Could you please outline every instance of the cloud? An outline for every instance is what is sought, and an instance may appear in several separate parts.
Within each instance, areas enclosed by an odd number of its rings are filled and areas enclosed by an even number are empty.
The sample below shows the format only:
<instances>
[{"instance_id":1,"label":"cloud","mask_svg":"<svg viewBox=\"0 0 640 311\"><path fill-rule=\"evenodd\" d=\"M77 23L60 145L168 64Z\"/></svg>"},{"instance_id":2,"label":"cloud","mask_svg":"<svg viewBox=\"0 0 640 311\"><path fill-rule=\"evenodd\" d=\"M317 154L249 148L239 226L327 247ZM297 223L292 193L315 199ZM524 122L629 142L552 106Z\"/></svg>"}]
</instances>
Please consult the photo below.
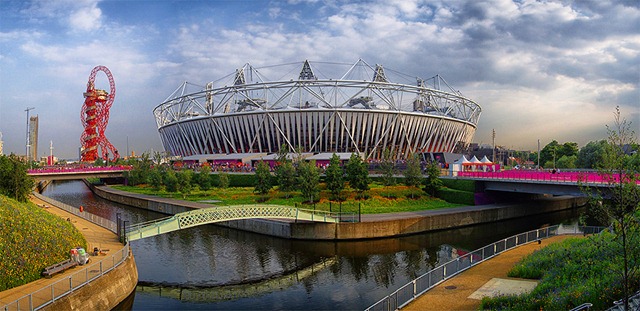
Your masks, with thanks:
<instances>
[{"instance_id":1,"label":"cloud","mask_svg":"<svg viewBox=\"0 0 640 311\"><path fill-rule=\"evenodd\" d=\"M85 32L97 30L102 26L102 11L98 6L99 0L55 0L51 1L32 1L27 8L21 11L21 13L30 17L30 21L34 24L61 23L71 32Z\"/></svg>"},{"instance_id":2,"label":"cloud","mask_svg":"<svg viewBox=\"0 0 640 311\"><path fill-rule=\"evenodd\" d=\"M73 30L87 32L95 30L101 28L101 16L102 12L97 6L97 2L89 2L88 5L77 8L69 14L69 25Z\"/></svg>"},{"instance_id":3,"label":"cloud","mask_svg":"<svg viewBox=\"0 0 640 311\"><path fill-rule=\"evenodd\" d=\"M13 21L0 27L0 79L0 124L5 135L5 151L22 144L24 106L37 105L43 127L59 128L60 135L79 136L81 95L91 68L100 64L110 68L116 80L117 94L107 134L112 133L117 147L129 135L131 144L140 140L145 146L137 150L158 149L159 143L151 110L184 81L202 85L230 74L247 63L259 67L305 60L350 63L359 59L413 76L427 78L440 74L452 86L481 105L483 112L475 140L487 142L492 128L515 146L536 147L531 132L542 138L584 142L604 138L602 133L616 104L628 112L631 120L639 123L640 82L640 9L637 1L601 1L555 2L495 0L491 1L441 1L435 0L339 2L305 1L272 2L255 5L240 18L227 18L210 12L221 12L216 2L192 2L187 6L172 6L160 1L149 7L151 18L142 18L127 10L129 2L63 1L30 1L0 12L0 19ZM75 150L76 140L56 150ZM266 68L261 71L271 79L280 79ZM223 12L237 12L245 8L234 10L230 1ZM21 128L12 136L7 128ZM334 73L321 72L326 77L335 78ZM53 115L62 111L65 115L51 119ZM63 120L64 126L54 124Z\"/></svg>"}]
</instances>

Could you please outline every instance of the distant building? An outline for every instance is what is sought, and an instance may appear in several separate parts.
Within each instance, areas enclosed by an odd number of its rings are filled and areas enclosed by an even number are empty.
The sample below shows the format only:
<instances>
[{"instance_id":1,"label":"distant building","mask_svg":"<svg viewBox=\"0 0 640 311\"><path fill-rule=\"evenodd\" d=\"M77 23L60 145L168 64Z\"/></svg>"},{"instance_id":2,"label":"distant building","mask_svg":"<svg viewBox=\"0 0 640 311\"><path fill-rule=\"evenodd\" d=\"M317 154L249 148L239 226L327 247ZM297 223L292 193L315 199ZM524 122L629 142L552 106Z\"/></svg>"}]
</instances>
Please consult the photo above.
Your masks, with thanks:
<instances>
[{"instance_id":1,"label":"distant building","mask_svg":"<svg viewBox=\"0 0 640 311\"><path fill-rule=\"evenodd\" d=\"M1 155L5 154L3 152L3 143L2 136L2 132L0 132L0 155Z\"/></svg>"},{"instance_id":2,"label":"distant building","mask_svg":"<svg viewBox=\"0 0 640 311\"><path fill-rule=\"evenodd\" d=\"M38 115L30 117L29 124L29 151L28 158L32 160L36 160L38 159L37 155L38 155L37 149L38 143Z\"/></svg>"}]
</instances>

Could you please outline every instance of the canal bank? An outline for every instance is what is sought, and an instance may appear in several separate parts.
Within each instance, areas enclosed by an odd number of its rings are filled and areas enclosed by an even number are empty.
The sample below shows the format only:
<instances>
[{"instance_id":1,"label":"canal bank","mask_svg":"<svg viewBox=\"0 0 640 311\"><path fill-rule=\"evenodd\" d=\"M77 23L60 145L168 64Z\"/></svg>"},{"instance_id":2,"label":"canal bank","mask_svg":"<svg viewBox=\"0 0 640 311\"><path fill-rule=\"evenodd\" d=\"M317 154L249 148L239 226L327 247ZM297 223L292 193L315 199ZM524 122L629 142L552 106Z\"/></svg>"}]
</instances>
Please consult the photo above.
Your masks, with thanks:
<instances>
[{"instance_id":1,"label":"canal bank","mask_svg":"<svg viewBox=\"0 0 640 311\"><path fill-rule=\"evenodd\" d=\"M36 308L44 310L113 310L135 290L138 279L138 273L134 258L128 246L124 246L120 243L116 234L107 229L77 215L62 209L47 198L32 196L31 201L39 207L72 223L85 237L89 249L98 248L105 255L99 256L91 256L88 265L75 267L55 275L51 278L42 278L24 285L0 292L0 305L7 305L2 309L13 310L32 309Z\"/></svg>"},{"instance_id":2,"label":"canal bank","mask_svg":"<svg viewBox=\"0 0 640 311\"><path fill-rule=\"evenodd\" d=\"M353 240L395 237L468 226L555 212L579 207L586 203L585 198L567 197L546 197L536 201L476 206L469 206L425 211L382 214L366 214L361 216L361 222L349 223L318 223L289 220L249 219L216 223L222 226L281 238L305 240ZM96 186L84 181L98 197L115 202L170 215L195 209L215 207L215 205L164 198L126 192L111 188L107 186Z\"/></svg>"}]
</instances>

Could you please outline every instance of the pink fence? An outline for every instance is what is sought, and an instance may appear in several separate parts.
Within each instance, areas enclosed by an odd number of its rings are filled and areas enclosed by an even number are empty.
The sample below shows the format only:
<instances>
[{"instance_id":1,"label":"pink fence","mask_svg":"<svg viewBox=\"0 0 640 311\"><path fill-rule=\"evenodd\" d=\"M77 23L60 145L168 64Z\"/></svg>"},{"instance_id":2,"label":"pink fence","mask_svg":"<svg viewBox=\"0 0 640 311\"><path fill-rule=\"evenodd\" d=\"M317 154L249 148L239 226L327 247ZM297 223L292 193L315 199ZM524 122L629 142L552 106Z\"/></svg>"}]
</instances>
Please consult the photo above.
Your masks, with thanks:
<instances>
[{"instance_id":1,"label":"pink fence","mask_svg":"<svg viewBox=\"0 0 640 311\"><path fill-rule=\"evenodd\" d=\"M495 179L518 180L544 181L561 182L569 182L576 183L580 182L585 183L618 183L620 180L620 175L616 174L603 174L596 172L556 172L556 173L544 171L533 171L509 170L508 171L494 172L458 172L458 177ZM628 180L625 175L622 179ZM640 184L637 177L636 182Z\"/></svg>"},{"instance_id":2,"label":"pink fence","mask_svg":"<svg viewBox=\"0 0 640 311\"><path fill-rule=\"evenodd\" d=\"M27 171L29 175L49 174L72 173L97 172L104 172L132 170L131 166L121 166L95 167L91 166L83 167L48 167L33 169Z\"/></svg>"}]
</instances>

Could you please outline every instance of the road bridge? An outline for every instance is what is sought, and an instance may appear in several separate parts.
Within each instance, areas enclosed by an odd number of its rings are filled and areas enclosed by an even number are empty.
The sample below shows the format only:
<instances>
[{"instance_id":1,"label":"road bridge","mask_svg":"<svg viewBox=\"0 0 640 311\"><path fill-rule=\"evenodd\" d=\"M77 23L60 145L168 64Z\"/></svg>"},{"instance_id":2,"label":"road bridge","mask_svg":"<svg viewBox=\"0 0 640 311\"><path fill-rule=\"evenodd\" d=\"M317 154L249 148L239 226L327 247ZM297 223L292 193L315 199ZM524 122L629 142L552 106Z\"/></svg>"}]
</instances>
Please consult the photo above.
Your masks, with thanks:
<instances>
[{"instance_id":1,"label":"road bridge","mask_svg":"<svg viewBox=\"0 0 640 311\"><path fill-rule=\"evenodd\" d=\"M456 178L474 180L479 182L479 191L491 191L512 192L534 194L564 195L579 196L586 196L582 188L587 187L607 193L612 188L619 184L621 176L614 174L605 174L591 171L554 173L543 171L524 171L510 170L512 171L490 172L459 172ZM627 182L626 177L622 176L622 180ZM640 184L640 180L633 181Z\"/></svg>"},{"instance_id":2,"label":"road bridge","mask_svg":"<svg viewBox=\"0 0 640 311\"><path fill-rule=\"evenodd\" d=\"M289 206L275 205L241 205L218 207L204 208L176 214L172 216L148 222L136 224L126 228L126 236L129 241L132 241L144 238L201 225L219 222L234 220L258 218L265 218L288 219L321 222L336 223L340 222L340 214L323 211L308 210Z\"/></svg>"},{"instance_id":3,"label":"road bridge","mask_svg":"<svg viewBox=\"0 0 640 311\"><path fill-rule=\"evenodd\" d=\"M123 172L133 169L129 166L110 166L108 167L84 167L80 168L70 167L41 168L37 169L31 169L27 171L27 174L33 177L37 182L41 181L64 180L79 180L89 178L112 178L123 177Z\"/></svg>"}]
</instances>

